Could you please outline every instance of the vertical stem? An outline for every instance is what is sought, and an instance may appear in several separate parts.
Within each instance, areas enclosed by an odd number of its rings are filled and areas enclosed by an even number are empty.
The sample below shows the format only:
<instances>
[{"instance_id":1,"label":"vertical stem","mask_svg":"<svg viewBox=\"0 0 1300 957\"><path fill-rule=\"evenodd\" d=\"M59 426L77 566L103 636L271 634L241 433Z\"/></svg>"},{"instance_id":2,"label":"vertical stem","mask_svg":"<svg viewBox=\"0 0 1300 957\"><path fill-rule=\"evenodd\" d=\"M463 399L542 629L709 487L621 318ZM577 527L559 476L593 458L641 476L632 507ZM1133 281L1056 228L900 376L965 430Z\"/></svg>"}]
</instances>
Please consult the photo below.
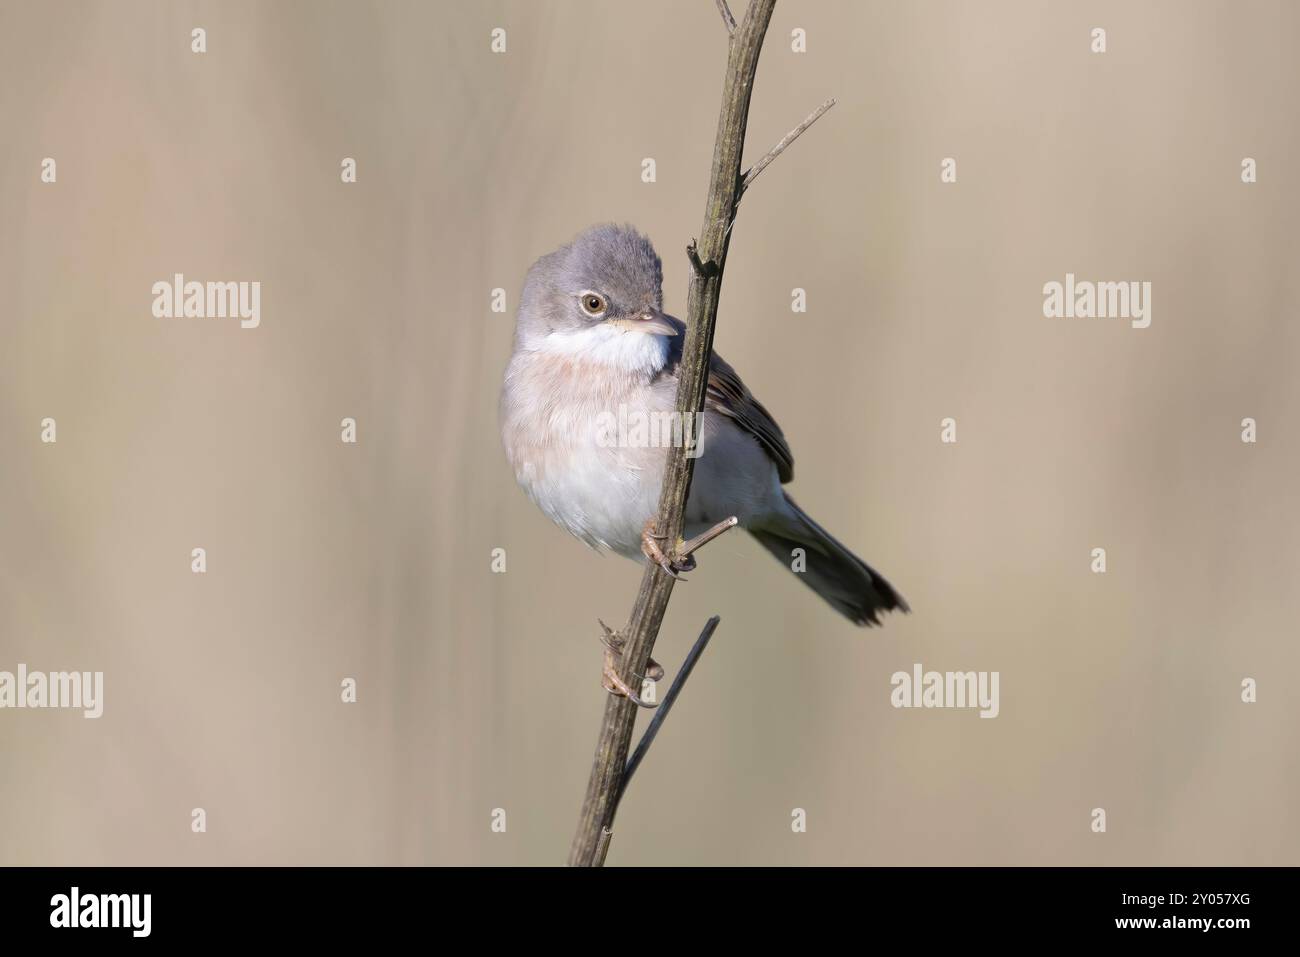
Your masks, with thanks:
<instances>
[{"instance_id":1,"label":"vertical stem","mask_svg":"<svg viewBox=\"0 0 1300 957\"><path fill-rule=\"evenodd\" d=\"M701 267L692 269L687 302L686 328L676 405L688 421L699 422L704 400L721 284L736 206L741 190L741 162L751 97L759 55L776 0L750 0L742 22L730 36L729 52L704 219L696 252ZM611 696L607 700L589 782L567 862L575 866L601 866L612 835L613 821L638 708L624 696ZM648 561L626 631L620 674L627 683L640 682L635 676L644 673L672 593L674 579L654 563ZM682 446L669 449L655 529L671 548L680 539L695 461Z\"/></svg>"}]
</instances>

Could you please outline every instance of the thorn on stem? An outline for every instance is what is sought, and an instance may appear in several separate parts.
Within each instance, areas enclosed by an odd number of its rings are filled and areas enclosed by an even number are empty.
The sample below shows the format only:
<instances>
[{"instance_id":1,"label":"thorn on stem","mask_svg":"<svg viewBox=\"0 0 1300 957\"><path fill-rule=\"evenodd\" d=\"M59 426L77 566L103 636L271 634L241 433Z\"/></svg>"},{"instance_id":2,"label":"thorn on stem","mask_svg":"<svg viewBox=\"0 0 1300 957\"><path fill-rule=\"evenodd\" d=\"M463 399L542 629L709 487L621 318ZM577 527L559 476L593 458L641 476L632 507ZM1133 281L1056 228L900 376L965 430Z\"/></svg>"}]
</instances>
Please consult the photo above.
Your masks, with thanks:
<instances>
[{"instance_id":1,"label":"thorn on stem","mask_svg":"<svg viewBox=\"0 0 1300 957\"><path fill-rule=\"evenodd\" d=\"M700 278L706 278L719 273L716 264L711 261L707 263L703 262L698 253L698 248L696 240L692 239L686 250L691 267L693 276Z\"/></svg>"}]
</instances>

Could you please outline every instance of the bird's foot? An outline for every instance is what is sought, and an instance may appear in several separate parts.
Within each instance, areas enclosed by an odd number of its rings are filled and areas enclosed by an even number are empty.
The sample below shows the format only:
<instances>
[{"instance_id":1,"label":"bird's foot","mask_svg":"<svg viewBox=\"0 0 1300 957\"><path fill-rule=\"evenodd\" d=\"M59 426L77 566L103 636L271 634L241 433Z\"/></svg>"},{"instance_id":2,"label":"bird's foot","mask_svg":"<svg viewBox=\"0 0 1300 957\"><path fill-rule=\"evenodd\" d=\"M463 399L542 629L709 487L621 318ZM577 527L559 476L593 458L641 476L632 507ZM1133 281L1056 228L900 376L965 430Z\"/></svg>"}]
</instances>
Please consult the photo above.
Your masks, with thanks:
<instances>
[{"instance_id":1,"label":"bird's foot","mask_svg":"<svg viewBox=\"0 0 1300 957\"><path fill-rule=\"evenodd\" d=\"M642 538L642 550L647 559L655 563L673 578L681 580L681 572L689 571L695 569L695 561L687 555L685 561L678 560L666 553L660 542L667 539L655 534L656 518L651 518L644 524Z\"/></svg>"},{"instance_id":2,"label":"bird's foot","mask_svg":"<svg viewBox=\"0 0 1300 957\"><path fill-rule=\"evenodd\" d=\"M642 549L647 558L659 565L665 572L675 579L681 579L680 573L694 570L697 566L692 554L706 544L738 524L738 518L732 516L716 524L704 532L688 541L679 541L671 555L667 554L660 543L666 539L655 534L655 518L648 520L643 528Z\"/></svg>"},{"instance_id":3,"label":"bird's foot","mask_svg":"<svg viewBox=\"0 0 1300 957\"><path fill-rule=\"evenodd\" d=\"M609 693L624 696L640 707L651 709L657 707L657 703L644 701L634 688L622 679L618 672L618 665L622 658L626 640L617 632L609 628L604 622L599 621L603 632L601 641L605 648L602 677L602 687ZM661 680L665 673L663 668L651 658L647 661L646 673L643 678L653 681Z\"/></svg>"}]
</instances>

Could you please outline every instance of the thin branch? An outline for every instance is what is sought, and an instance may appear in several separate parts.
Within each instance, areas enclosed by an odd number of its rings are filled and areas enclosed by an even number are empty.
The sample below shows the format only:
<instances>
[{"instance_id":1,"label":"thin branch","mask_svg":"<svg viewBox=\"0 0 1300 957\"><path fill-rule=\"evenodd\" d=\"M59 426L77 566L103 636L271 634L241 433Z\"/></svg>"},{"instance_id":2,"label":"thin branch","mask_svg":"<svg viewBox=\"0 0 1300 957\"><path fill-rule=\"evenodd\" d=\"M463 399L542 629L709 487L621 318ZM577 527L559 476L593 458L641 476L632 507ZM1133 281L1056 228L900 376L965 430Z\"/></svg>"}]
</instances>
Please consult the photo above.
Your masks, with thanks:
<instances>
[{"instance_id":1,"label":"thin branch","mask_svg":"<svg viewBox=\"0 0 1300 957\"><path fill-rule=\"evenodd\" d=\"M716 0L716 5L726 27L729 35L734 35L737 28L737 23L727 4L727 0Z\"/></svg>"},{"instance_id":2,"label":"thin branch","mask_svg":"<svg viewBox=\"0 0 1300 957\"><path fill-rule=\"evenodd\" d=\"M692 539L683 543L676 551L675 556L679 561L688 559L698 550L725 532L739 525L739 520L735 515L723 520Z\"/></svg>"},{"instance_id":3,"label":"thin branch","mask_svg":"<svg viewBox=\"0 0 1300 957\"><path fill-rule=\"evenodd\" d=\"M836 103L836 99L832 98L826 101L809 115L805 120L787 134L752 167L744 174L740 187L740 193L743 194L762 171L769 165L804 132Z\"/></svg>"},{"instance_id":4,"label":"thin branch","mask_svg":"<svg viewBox=\"0 0 1300 957\"><path fill-rule=\"evenodd\" d=\"M698 244L692 244L685 335L679 367L675 408L695 422L703 410L723 271L729 246L731 229L741 191L741 163L751 97L759 56L776 0L750 0L741 24L731 33L705 213ZM623 785L637 710L636 704L624 695L608 696L590 776L568 861L573 866L601 866L612 836L614 815ZM630 686L635 675L644 674L676 580L658 562L647 562L628 625L620 633L625 639L617 667L623 683ZM653 532L656 539L670 544L669 555L679 551L696 456L682 444L669 448ZM725 22L730 12L720 3Z\"/></svg>"},{"instance_id":5,"label":"thin branch","mask_svg":"<svg viewBox=\"0 0 1300 957\"><path fill-rule=\"evenodd\" d=\"M720 621L720 617L715 615L709 619L688 654L660 705L627 764L619 792L615 802L615 808L625 792L632 776L644 758L693 669L707 646Z\"/></svg>"}]
</instances>

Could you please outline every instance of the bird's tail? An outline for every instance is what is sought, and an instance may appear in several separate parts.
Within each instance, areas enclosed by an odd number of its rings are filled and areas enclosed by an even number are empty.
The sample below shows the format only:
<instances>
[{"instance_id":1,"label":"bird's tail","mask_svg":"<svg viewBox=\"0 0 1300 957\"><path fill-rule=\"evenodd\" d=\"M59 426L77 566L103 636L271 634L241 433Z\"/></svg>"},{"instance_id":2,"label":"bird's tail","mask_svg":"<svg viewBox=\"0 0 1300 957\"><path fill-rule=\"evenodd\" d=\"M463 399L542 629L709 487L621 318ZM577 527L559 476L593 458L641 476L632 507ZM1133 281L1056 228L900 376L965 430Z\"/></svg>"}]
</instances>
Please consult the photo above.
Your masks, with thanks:
<instances>
[{"instance_id":1,"label":"bird's tail","mask_svg":"<svg viewBox=\"0 0 1300 957\"><path fill-rule=\"evenodd\" d=\"M786 509L757 527L750 527L751 534L780 562L797 573L799 578L839 612L859 626L880 625L879 614L890 610L910 611L907 604L883 577L836 540L797 506L787 495L785 499ZM794 549L803 549L802 564Z\"/></svg>"}]
</instances>

